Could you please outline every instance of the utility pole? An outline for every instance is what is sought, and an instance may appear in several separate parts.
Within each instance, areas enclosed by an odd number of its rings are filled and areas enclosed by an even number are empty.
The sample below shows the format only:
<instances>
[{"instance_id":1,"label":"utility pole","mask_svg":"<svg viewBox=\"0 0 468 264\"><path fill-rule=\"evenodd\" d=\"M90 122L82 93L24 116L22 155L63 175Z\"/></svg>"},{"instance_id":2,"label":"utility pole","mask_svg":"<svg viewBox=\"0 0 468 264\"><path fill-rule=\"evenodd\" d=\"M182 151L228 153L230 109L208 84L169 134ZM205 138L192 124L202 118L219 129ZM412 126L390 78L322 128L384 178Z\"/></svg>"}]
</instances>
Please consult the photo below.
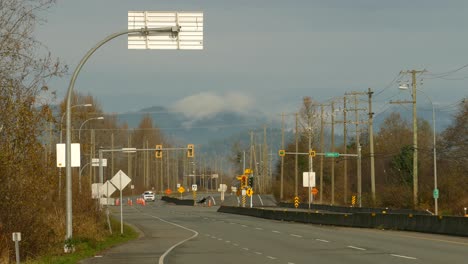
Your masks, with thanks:
<instances>
[{"instance_id":1,"label":"utility pole","mask_svg":"<svg viewBox=\"0 0 468 264\"><path fill-rule=\"evenodd\" d=\"M417 86L416 75L425 72L425 70L410 70L408 71L401 71L400 74L411 74L412 78L412 101L406 101L390 102L391 104L395 104L412 103L413 105L413 163L413 206L415 209L418 205L418 148L417 139L418 139L417 135L418 131L417 122L417 108L416 110L417 102L417 95L416 97Z\"/></svg>"},{"instance_id":2,"label":"utility pole","mask_svg":"<svg viewBox=\"0 0 468 264\"><path fill-rule=\"evenodd\" d=\"M321 117L320 136L320 150L322 153L325 152L324 147L324 106L325 105L321 104ZM321 205L323 201L323 160L324 158L322 154L320 157L320 183L319 190L320 196L319 201Z\"/></svg>"},{"instance_id":3,"label":"utility pole","mask_svg":"<svg viewBox=\"0 0 468 264\"><path fill-rule=\"evenodd\" d=\"M335 150L334 146L335 146L334 142L335 136L334 134L335 117L334 101L332 101L331 106L332 111L331 116L331 141L331 152L335 152ZM331 158L331 201L331 205L334 205L334 201L335 193L334 194L335 186L335 181L334 172L335 162L334 158Z\"/></svg>"},{"instance_id":4,"label":"utility pole","mask_svg":"<svg viewBox=\"0 0 468 264\"><path fill-rule=\"evenodd\" d=\"M295 197L299 196L298 195L298 153L297 155L298 151L298 113L296 113L295 116L295 155Z\"/></svg>"},{"instance_id":5,"label":"utility pole","mask_svg":"<svg viewBox=\"0 0 468 264\"><path fill-rule=\"evenodd\" d=\"M358 201L359 207L362 207L362 183L361 166L360 161L361 163L360 154L361 148L360 143L359 122L359 117L358 110L357 106L358 106L357 96L355 95L354 99L355 103L354 105L355 109L356 125L356 143L358 155L357 165L357 169L358 193Z\"/></svg>"},{"instance_id":6,"label":"utility pole","mask_svg":"<svg viewBox=\"0 0 468 264\"><path fill-rule=\"evenodd\" d=\"M343 121L344 145L344 154L347 154L347 108L346 103L347 105L347 99L345 95L344 98ZM347 165L347 160L346 156L345 156L343 164L344 180L344 202L345 206L347 204L348 188L348 184Z\"/></svg>"},{"instance_id":7,"label":"utility pole","mask_svg":"<svg viewBox=\"0 0 468 264\"><path fill-rule=\"evenodd\" d=\"M284 156L281 156L281 167L280 186L280 201L283 201L284 195L283 183L284 167ZM282 121L281 140L281 149L284 150L284 118L285 116L283 112L282 114Z\"/></svg>"},{"instance_id":8,"label":"utility pole","mask_svg":"<svg viewBox=\"0 0 468 264\"><path fill-rule=\"evenodd\" d=\"M370 163L371 182L372 202L374 207L376 204L376 194L375 183L375 179L374 148L373 127L373 117L374 113L372 111L372 96L373 92L372 92L371 88L368 88L368 92L369 114L369 119L368 123L369 127L369 131L370 151Z\"/></svg>"},{"instance_id":9,"label":"utility pole","mask_svg":"<svg viewBox=\"0 0 468 264\"><path fill-rule=\"evenodd\" d=\"M265 193L266 191L266 187L268 167L268 153L267 138L267 134L266 125L264 125L263 152L263 163L262 180L262 184L261 193Z\"/></svg>"},{"instance_id":10,"label":"utility pole","mask_svg":"<svg viewBox=\"0 0 468 264\"><path fill-rule=\"evenodd\" d=\"M355 123L354 121L356 132L355 130L356 136L356 141L357 163L357 186L358 198L357 196L359 207L362 207L362 176L361 163L362 159L361 158L361 154L360 135L359 124L367 124L367 122L360 122L359 118L359 114L358 111L365 111L368 109L364 108L358 108L358 100L357 96L360 95L366 95L369 93L365 92L353 92L349 93L345 93L345 95L353 95L354 97L354 109L347 109L349 110L353 110L355 113Z\"/></svg>"}]
</instances>

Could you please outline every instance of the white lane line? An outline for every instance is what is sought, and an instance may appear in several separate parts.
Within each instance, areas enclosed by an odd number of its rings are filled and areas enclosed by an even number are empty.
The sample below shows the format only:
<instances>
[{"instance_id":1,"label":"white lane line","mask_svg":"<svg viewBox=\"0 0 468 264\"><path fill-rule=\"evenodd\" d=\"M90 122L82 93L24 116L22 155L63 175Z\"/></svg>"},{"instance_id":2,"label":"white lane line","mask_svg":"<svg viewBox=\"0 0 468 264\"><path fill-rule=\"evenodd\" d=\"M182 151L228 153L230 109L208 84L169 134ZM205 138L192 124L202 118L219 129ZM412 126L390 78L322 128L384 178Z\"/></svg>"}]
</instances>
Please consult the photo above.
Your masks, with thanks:
<instances>
[{"instance_id":1,"label":"white lane line","mask_svg":"<svg viewBox=\"0 0 468 264\"><path fill-rule=\"evenodd\" d=\"M326 240L321 239L315 239L318 241L328 243L331 242Z\"/></svg>"},{"instance_id":2,"label":"white lane line","mask_svg":"<svg viewBox=\"0 0 468 264\"><path fill-rule=\"evenodd\" d=\"M209 234L205 234L205 236L209 237L210 235Z\"/></svg>"},{"instance_id":3,"label":"white lane line","mask_svg":"<svg viewBox=\"0 0 468 264\"><path fill-rule=\"evenodd\" d=\"M258 230L263 230L263 228L256 227L255 229Z\"/></svg>"},{"instance_id":4,"label":"white lane line","mask_svg":"<svg viewBox=\"0 0 468 264\"><path fill-rule=\"evenodd\" d=\"M243 227L248 227L245 225L240 225Z\"/></svg>"},{"instance_id":5,"label":"white lane line","mask_svg":"<svg viewBox=\"0 0 468 264\"><path fill-rule=\"evenodd\" d=\"M163 255L161 255L159 259L158 264L164 264L164 260L167 255L175 248L180 245L198 236L199 233L196 231L188 228L181 225L177 224L171 222L160 218L149 214L144 214L146 215L159 220L166 223L173 225L194 233L194 235L175 244L165 251Z\"/></svg>"},{"instance_id":6,"label":"white lane line","mask_svg":"<svg viewBox=\"0 0 468 264\"><path fill-rule=\"evenodd\" d=\"M258 255L262 255L264 253L258 252L253 252Z\"/></svg>"},{"instance_id":7,"label":"white lane line","mask_svg":"<svg viewBox=\"0 0 468 264\"><path fill-rule=\"evenodd\" d=\"M303 237L301 235L291 234L289 235L291 236L301 238Z\"/></svg>"},{"instance_id":8,"label":"white lane line","mask_svg":"<svg viewBox=\"0 0 468 264\"><path fill-rule=\"evenodd\" d=\"M241 248L244 250L248 251L250 249L246 248Z\"/></svg>"},{"instance_id":9,"label":"white lane line","mask_svg":"<svg viewBox=\"0 0 468 264\"><path fill-rule=\"evenodd\" d=\"M204 219L207 220L209 219L205 217Z\"/></svg>"},{"instance_id":10,"label":"white lane line","mask_svg":"<svg viewBox=\"0 0 468 264\"><path fill-rule=\"evenodd\" d=\"M234 246L240 246L236 243L233 243Z\"/></svg>"},{"instance_id":11,"label":"white lane line","mask_svg":"<svg viewBox=\"0 0 468 264\"><path fill-rule=\"evenodd\" d=\"M233 222L229 222L229 224L236 224Z\"/></svg>"},{"instance_id":12,"label":"white lane line","mask_svg":"<svg viewBox=\"0 0 468 264\"><path fill-rule=\"evenodd\" d=\"M282 233L280 231L274 230L271 232L276 233Z\"/></svg>"},{"instance_id":13,"label":"white lane line","mask_svg":"<svg viewBox=\"0 0 468 264\"><path fill-rule=\"evenodd\" d=\"M366 249L358 247L352 246L347 246L348 248L352 248L353 249L365 251Z\"/></svg>"},{"instance_id":14,"label":"white lane line","mask_svg":"<svg viewBox=\"0 0 468 264\"><path fill-rule=\"evenodd\" d=\"M296 263L290 262L287 263L290 264L294 264Z\"/></svg>"},{"instance_id":15,"label":"white lane line","mask_svg":"<svg viewBox=\"0 0 468 264\"><path fill-rule=\"evenodd\" d=\"M389 254L392 256L402 258L416 260L417 258L406 256L394 254Z\"/></svg>"},{"instance_id":16,"label":"white lane line","mask_svg":"<svg viewBox=\"0 0 468 264\"><path fill-rule=\"evenodd\" d=\"M225 243L230 243L232 241L226 240Z\"/></svg>"},{"instance_id":17,"label":"white lane line","mask_svg":"<svg viewBox=\"0 0 468 264\"><path fill-rule=\"evenodd\" d=\"M218 238L219 242L220 241L224 239Z\"/></svg>"},{"instance_id":18,"label":"white lane line","mask_svg":"<svg viewBox=\"0 0 468 264\"><path fill-rule=\"evenodd\" d=\"M104 256L101 255L100 255L93 256L96 258L100 258Z\"/></svg>"},{"instance_id":19,"label":"white lane line","mask_svg":"<svg viewBox=\"0 0 468 264\"><path fill-rule=\"evenodd\" d=\"M274 260L277 258L272 256L267 256L267 258Z\"/></svg>"}]
</instances>

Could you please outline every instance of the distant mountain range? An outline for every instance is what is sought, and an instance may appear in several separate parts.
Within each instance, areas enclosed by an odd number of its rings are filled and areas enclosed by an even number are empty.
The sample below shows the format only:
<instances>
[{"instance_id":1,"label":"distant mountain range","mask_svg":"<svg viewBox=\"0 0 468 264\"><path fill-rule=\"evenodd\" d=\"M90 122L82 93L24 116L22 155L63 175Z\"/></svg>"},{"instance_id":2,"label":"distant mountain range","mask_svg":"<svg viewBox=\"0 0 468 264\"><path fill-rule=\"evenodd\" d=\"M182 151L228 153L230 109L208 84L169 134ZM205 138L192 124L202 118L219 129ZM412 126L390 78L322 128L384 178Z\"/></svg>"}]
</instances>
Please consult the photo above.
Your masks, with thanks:
<instances>
[{"instance_id":1,"label":"distant mountain range","mask_svg":"<svg viewBox=\"0 0 468 264\"><path fill-rule=\"evenodd\" d=\"M259 144L263 143L263 126L267 125L267 138L269 145L272 141L274 146L279 146L281 141L281 120L273 120L263 113L259 112L246 114L231 112L220 112L211 116L198 119L191 119L182 113L178 112L172 112L163 107L158 106L154 106L135 112L131 112L119 114L119 120L128 124L130 128L137 128L144 115L149 115L153 120L153 124L159 127L167 138L175 143L183 144L192 143L202 147L204 152L208 152L218 155L223 155L231 152L232 145L236 142L241 142L241 148L247 149L250 141L249 131L255 131L256 136L255 140ZM410 108L404 108L395 106L380 114L376 115L374 123L374 129L376 134L384 120L393 112L400 112L403 118L411 122L412 118L412 112ZM451 124L453 117L449 114L445 112L437 112L436 120L436 128L439 133ZM418 118L422 118L427 120L432 126L432 113L427 107L418 111ZM343 143L342 132L335 130L337 135L335 139L336 145ZM286 131L286 142L291 142L294 138L292 131ZM270 151L277 153L277 147ZM330 136L326 136L327 141Z\"/></svg>"}]
</instances>

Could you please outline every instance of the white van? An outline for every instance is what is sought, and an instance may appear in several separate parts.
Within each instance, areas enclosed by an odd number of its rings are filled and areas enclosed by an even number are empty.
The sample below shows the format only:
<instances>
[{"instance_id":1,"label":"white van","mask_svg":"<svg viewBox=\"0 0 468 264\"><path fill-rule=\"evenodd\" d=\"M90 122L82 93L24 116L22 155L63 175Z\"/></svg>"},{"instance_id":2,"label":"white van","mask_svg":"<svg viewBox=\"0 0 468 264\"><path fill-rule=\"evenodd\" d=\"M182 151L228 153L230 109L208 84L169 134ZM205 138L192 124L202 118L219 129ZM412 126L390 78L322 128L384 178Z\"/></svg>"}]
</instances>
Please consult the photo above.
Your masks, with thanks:
<instances>
[{"instance_id":1,"label":"white van","mask_svg":"<svg viewBox=\"0 0 468 264\"><path fill-rule=\"evenodd\" d=\"M155 195L153 191L145 191L142 195L143 199L146 201L153 201L154 203L155 199Z\"/></svg>"}]
</instances>

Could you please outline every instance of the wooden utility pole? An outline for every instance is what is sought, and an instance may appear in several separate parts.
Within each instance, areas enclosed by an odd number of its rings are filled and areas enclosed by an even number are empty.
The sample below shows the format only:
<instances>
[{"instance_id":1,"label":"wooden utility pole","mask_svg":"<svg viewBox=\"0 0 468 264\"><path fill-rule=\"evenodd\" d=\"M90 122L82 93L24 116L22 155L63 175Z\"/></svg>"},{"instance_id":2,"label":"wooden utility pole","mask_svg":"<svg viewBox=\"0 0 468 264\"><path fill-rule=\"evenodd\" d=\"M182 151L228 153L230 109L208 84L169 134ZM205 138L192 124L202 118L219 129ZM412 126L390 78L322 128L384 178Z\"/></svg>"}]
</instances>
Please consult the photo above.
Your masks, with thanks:
<instances>
[{"instance_id":1,"label":"wooden utility pole","mask_svg":"<svg viewBox=\"0 0 468 264\"><path fill-rule=\"evenodd\" d=\"M262 180L262 184L261 193L265 193L266 192L268 169L268 153L267 138L267 134L266 125L264 125L263 147L263 153Z\"/></svg>"},{"instance_id":2,"label":"wooden utility pole","mask_svg":"<svg viewBox=\"0 0 468 264\"><path fill-rule=\"evenodd\" d=\"M358 102L356 94L354 97L354 106L356 122L355 127L356 125L356 144L358 157L361 155L359 154L361 146L360 143L359 122L358 103ZM357 185L358 193L358 201L359 207L362 207L362 189L361 160L358 158L357 163L357 181L358 181Z\"/></svg>"},{"instance_id":3,"label":"wooden utility pole","mask_svg":"<svg viewBox=\"0 0 468 264\"><path fill-rule=\"evenodd\" d=\"M335 123L335 114L334 101L332 101L331 104L331 111L332 109L331 118L331 152L335 152L335 145L334 141L335 137L334 129ZM334 205L335 192L335 177L334 172L335 164L335 160L332 156L331 161L331 205Z\"/></svg>"},{"instance_id":4,"label":"wooden utility pole","mask_svg":"<svg viewBox=\"0 0 468 264\"><path fill-rule=\"evenodd\" d=\"M299 196L298 195L298 113L296 113L295 116L295 197Z\"/></svg>"},{"instance_id":5,"label":"wooden utility pole","mask_svg":"<svg viewBox=\"0 0 468 264\"><path fill-rule=\"evenodd\" d=\"M425 72L425 70L411 70L407 71L403 71L399 74L411 74L412 78L412 101L404 101L390 102L391 104L395 104L412 103L413 105L413 164L413 206L415 209L418 205L418 148L417 139L418 139L417 135L418 131L417 122L417 108L416 110L417 102L417 84L416 75Z\"/></svg>"},{"instance_id":6,"label":"wooden utility pole","mask_svg":"<svg viewBox=\"0 0 468 264\"><path fill-rule=\"evenodd\" d=\"M370 159L371 165L370 163L371 169L371 182L372 202L374 207L376 204L376 199L375 178L375 174L374 153L374 149L373 128L373 117L374 113L372 111L372 95L373 93L370 87L368 89L369 117L368 123L369 127L369 131L370 151Z\"/></svg>"},{"instance_id":7,"label":"wooden utility pole","mask_svg":"<svg viewBox=\"0 0 468 264\"><path fill-rule=\"evenodd\" d=\"M283 201L284 195L283 183L284 167L284 156L281 156L281 167L280 186L280 201ZM284 118L285 116L283 112L282 114L282 121L281 140L281 149L283 150L285 149L284 142Z\"/></svg>"},{"instance_id":8,"label":"wooden utility pole","mask_svg":"<svg viewBox=\"0 0 468 264\"><path fill-rule=\"evenodd\" d=\"M325 105L321 104L321 117L320 136L320 150L323 154L325 152L324 147L324 106ZM319 196L320 194L319 201L321 205L323 201L323 160L324 158L322 154L320 157L320 177Z\"/></svg>"},{"instance_id":9,"label":"wooden utility pole","mask_svg":"<svg viewBox=\"0 0 468 264\"><path fill-rule=\"evenodd\" d=\"M344 105L343 114L343 121L344 145L344 154L347 154L347 99L345 95L344 98L344 102L343 100ZM343 170L344 176L343 174L344 180L344 202L345 206L347 204L348 188L348 184L347 165L347 157L345 156L343 164Z\"/></svg>"}]
</instances>

